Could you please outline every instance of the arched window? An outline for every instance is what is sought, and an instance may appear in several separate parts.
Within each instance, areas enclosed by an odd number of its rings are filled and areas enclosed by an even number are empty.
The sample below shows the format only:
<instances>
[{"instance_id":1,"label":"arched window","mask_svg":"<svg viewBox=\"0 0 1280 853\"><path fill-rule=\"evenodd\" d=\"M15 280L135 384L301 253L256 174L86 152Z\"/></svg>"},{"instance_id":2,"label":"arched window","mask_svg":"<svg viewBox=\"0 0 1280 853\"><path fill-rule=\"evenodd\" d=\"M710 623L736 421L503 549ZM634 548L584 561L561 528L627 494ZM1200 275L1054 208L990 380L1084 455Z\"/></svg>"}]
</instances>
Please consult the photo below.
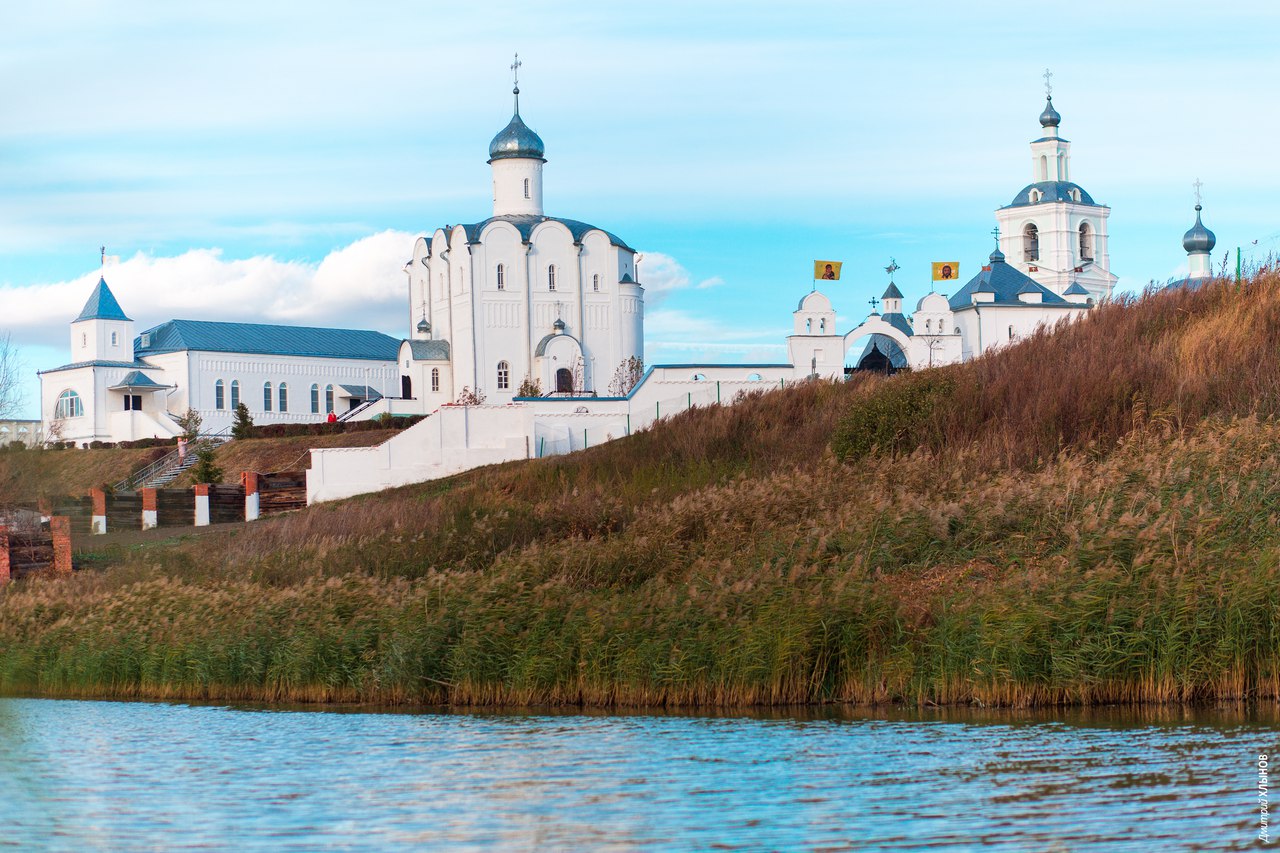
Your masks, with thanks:
<instances>
[{"instance_id":1,"label":"arched window","mask_svg":"<svg viewBox=\"0 0 1280 853\"><path fill-rule=\"evenodd\" d=\"M1082 261L1091 261L1094 257L1094 243L1092 230L1088 222L1082 222L1079 229L1079 243L1080 257Z\"/></svg>"},{"instance_id":2,"label":"arched window","mask_svg":"<svg viewBox=\"0 0 1280 853\"><path fill-rule=\"evenodd\" d=\"M556 370L555 376L557 393L572 393L574 389L572 372L566 368L560 368Z\"/></svg>"},{"instance_id":3,"label":"arched window","mask_svg":"<svg viewBox=\"0 0 1280 853\"><path fill-rule=\"evenodd\" d=\"M692 377L692 381L705 381L707 378L705 374L701 373L695 373Z\"/></svg>"},{"instance_id":4,"label":"arched window","mask_svg":"<svg viewBox=\"0 0 1280 853\"><path fill-rule=\"evenodd\" d=\"M505 269L504 264L497 264L496 275L496 285L498 290L505 290Z\"/></svg>"},{"instance_id":5,"label":"arched window","mask_svg":"<svg viewBox=\"0 0 1280 853\"><path fill-rule=\"evenodd\" d=\"M1024 228L1023 234L1024 256L1024 261L1029 262L1037 261L1039 258L1038 231L1037 226L1033 223L1028 223Z\"/></svg>"},{"instance_id":6,"label":"arched window","mask_svg":"<svg viewBox=\"0 0 1280 853\"><path fill-rule=\"evenodd\" d=\"M530 196L530 179L525 177L524 182L524 198L529 200Z\"/></svg>"},{"instance_id":7,"label":"arched window","mask_svg":"<svg viewBox=\"0 0 1280 853\"><path fill-rule=\"evenodd\" d=\"M593 274L593 292L599 292L600 288L600 278L599 274Z\"/></svg>"},{"instance_id":8,"label":"arched window","mask_svg":"<svg viewBox=\"0 0 1280 853\"><path fill-rule=\"evenodd\" d=\"M440 390L440 373L439 368L433 368L431 372L431 389L433 393L438 393Z\"/></svg>"},{"instance_id":9,"label":"arched window","mask_svg":"<svg viewBox=\"0 0 1280 853\"><path fill-rule=\"evenodd\" d=\"M1066 181L1067 179L1065 171L1065 164L1066 162L1064 153L1059 153L1057 160L1057 179L1060 181Z\"/></svg>"},{"instance_id":10,"label":"arched window","mask_svg":"<svg viewBox=\"0 0 1280 853\"><path fill-rule=\"evenodd\" d=\"M961 335L961 330L959 326L955 326L954 329L953 334L957 335Z\"/></svg>"},{"instance_id":11,"label":"arched window","mask_svg":"<svg viewBox=\"0 0 1280 853\"><path fill-rule=\"evenodd\" d=\"M819 326L819 334L825 334L825 318L821 318Z\"/></svg>"},{"instance_id":12,"label":"arched window","mask_svg":"<svg viewBox=\"0 0 1280 853\"><path fill-rule=\"evenodd\" d=\"M325 390L325 412L333 412L335 403L334 396L334 386L331 384L327 384Z\"/></svg>"},{"instance_id":13,"label":"arched window","mask_svg":"<svg viewBox=\"0 0 1280 853\"><path fill-rule=\"evenodd\" d=\"M748 381L762 381L762 375L758 373L751 373L747 378Z\"/></svg>"},{"instance_id":14,"label":"arched window","mask_svg":"<svg viewBox=\"0 0 1280 853\"><path fill-rule=\"evenodd\" d=\"M288 406L287 387L286 383L281 382L278 389L278 400L279 404L278 409L281 412L288 412Z\"/></svg>"},{"instance_id":15,"label":"arched window","mask_svg":"<svg viewBox=\"0 0 1280 853\"><path fill-rule=\"evenodd\" d=\"M313 383L310 389L310 395L311 413L316 414L320 413L320 390L318 384Z\"/></svg>"},{"instance_id":16,"label":"arched window","mask_svg":"<svg viewBox=\"0 0 1280 853\"><path fill-rule=\"evenodd\" d=\"M1042 199L1043 195L1039 190L1034 189L1029 192L1029 201L1034 204L1039 202Z\"/></svg>"},{"instance_id":17,"label":"arched window","mask_svg":"<svg viewBox=\"0 0 1280 853\"><path fill-rule=\"evenodd\" d=\"M81 398L75 390L67 389L62 392L57 399L54 414L54 419L60 419L82 417L84 413Z\"/></svg>"},{"instance_id":18,"label":"arched window","mask_svg":"<svg viewBox=\"0 0 1280 853\"><path fill-rule=\"evenodd\" d=\"M926 333L932 332L932 323L931 319L926 319Z\"/></svg>"},{"instance_id":19,"label":"arched window","mask_svg":"<svg viewBox=\"0 0 1280 853\"><path fill-rule=\"evenodd\" d=\"M1046 155L1042 155L1040 159L1040 181L1048 181L1048 160Z\"/></svg>"},{"instance_id":20,"label":"arched window","mask_svg":"<svg viewBox=\"0 0 1280 853\"><path fill-rule=\"evenodd\" d=\"M504 360L497 363L497 388L500 390L507 390L509 386L510 371L508 362Z\"/></svg>"},{"instance_id":21,"label":"arched window","mask_svg":"<svg viewBox=\"0 0 1280 853\"><path fill-rule=\"evenodd\" d=\"M806 334L811 334L812 330L812 318L806 320Z\"/></svg>"},{"instance_id":22,"label":"arched window","mask_svg":"<svg viewBox=\"0 0 1280 853\"><path fill-rule=\"evenodd\" d=\"M222 410L225 408L225 387L223 379L218 379L215 383L215 409Z\"/></svg>"},{"instance_id":23,"label":"arched window","mask_svg":"<svg viewBox=\"0 0 1280 853\"><path fill-rule=\"evenodd\" d=\"M272 383L266 382L263 387L263 412L271 412L273 403L272 392Z\"/></svg>"},{"instance_id":24,"label":"arched window","mask_svg":"<svg viewBox=\"0 0 1280 853\"><path fill-rule=\"evenodd\" d=\"M234 409L238 408L240 401L240 384L238 380L232 380L230 384L230 408Z\"/></svg>"},{"instance_id":25,"label":"arched window","mask_svg":"<svg viewBox=\"0 0 1280 853\"><path fill-rule=\"evenodd\" d=\"M548 265L548 290L552 291L556 291L556 270L555 265Z\"/></svg>"}]
</instances>

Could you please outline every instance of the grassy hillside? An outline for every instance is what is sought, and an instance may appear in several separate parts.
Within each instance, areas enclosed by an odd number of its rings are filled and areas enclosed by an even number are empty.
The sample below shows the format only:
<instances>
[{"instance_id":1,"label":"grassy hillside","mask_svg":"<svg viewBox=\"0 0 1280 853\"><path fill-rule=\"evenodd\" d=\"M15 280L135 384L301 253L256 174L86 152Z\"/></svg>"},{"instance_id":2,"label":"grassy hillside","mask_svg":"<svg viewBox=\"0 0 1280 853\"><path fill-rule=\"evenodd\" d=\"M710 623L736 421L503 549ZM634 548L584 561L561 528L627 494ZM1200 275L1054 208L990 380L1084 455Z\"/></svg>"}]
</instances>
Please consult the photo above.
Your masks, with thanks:
<instances>
[{"instance_id":1,"label":"grassy hillside","mask_svg":"<svg viewBox=\"0 0 1280 853\"><path fill-rule=\"evenodd\" d=\"M215 454L216 464L223 469L223 482L239 483L239 474L244 471L273 472L310 468L309 449L314 448L339 447L363 447L379 444L397 434L398 430L370 430L331 435L272 438L252 438L230 442L218 448ZM174 487L189 486L194 482L189 471L173 483Z\"/></svg>"},{"instance_id":2,"label":"grassy hillside","mask_svg":"<svg viewBox=\"0 0 1280 853\"><path fill-rule=\"evenodd\" d=\"M511 464L309 510L235 531L113 554L109 571L10 587L0 600L0 688L56 694L475 703L708 704L888 701L1005 704L1183 701L1280 696L1280 453L1279 277L1265 270L1245 287L1218 284L1196 293L1164 293L1098 309L1082 322L973 363L882 380L805 384L724 407L690 411L639 435L567 457Z\"/></svg>"}]
</instances>

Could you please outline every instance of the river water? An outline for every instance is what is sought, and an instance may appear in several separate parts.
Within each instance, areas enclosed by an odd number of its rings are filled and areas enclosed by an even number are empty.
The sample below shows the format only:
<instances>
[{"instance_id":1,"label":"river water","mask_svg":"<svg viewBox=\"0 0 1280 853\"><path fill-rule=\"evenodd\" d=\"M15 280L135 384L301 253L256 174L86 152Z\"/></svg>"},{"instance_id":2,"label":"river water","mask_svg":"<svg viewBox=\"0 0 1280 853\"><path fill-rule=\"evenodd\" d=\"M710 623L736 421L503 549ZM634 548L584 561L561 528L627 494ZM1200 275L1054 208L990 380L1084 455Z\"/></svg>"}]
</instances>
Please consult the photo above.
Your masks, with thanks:
<instances>
[{"instance_id":1,"label":"river water","mask_svg":"<svg viewBox=\"0 0 1280 853\"><path fill-rule=\"evenodd\" d=\"M0 850L494 850L889 849L1127 850L1248 849L1259 844L1258 755L1277 748L1276 720L1247 713L1107 712L1036 715L887 711L868 715L708 716L318 712L169 704L0 699Z\"/></svg>"}]
</instances>

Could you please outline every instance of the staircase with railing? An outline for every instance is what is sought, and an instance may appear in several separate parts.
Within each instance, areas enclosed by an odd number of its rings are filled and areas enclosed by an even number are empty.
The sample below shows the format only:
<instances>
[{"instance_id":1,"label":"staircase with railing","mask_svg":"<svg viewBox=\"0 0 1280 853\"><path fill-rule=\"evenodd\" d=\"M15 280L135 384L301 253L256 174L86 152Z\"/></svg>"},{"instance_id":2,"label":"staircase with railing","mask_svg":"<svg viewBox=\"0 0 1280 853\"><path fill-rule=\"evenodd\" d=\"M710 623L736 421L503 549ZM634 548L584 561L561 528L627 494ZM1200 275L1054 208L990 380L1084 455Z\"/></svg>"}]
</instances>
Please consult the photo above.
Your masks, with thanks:
<instances>
[{"instance_id":1,"label":"staircase with railing","mask_svg":"<svg viewBox=\"0 0 1280 853\"><path fill-rule=\"evenodd\" d=\"M119 492L132 492L147 488L159 488L169 484L197 463L199 452L206 448L215 448L230 440L227 429L218 433L202 435L187 444L183 450L176 450L135 472L113 486L113 490Z\"/></svg>"},{"instance_id":2,"label":"staircase with railing","mask_svg":"<svg viewBox=\"0 0 1280 853\"><path fill-rule=\"evenodd\" d=\"M340 422L345 422L354 419L355 416L365 411L380 402L382 398L380 397L370 400L364 401L340 415L336 418Z\"/></svg>"}]
</instances>

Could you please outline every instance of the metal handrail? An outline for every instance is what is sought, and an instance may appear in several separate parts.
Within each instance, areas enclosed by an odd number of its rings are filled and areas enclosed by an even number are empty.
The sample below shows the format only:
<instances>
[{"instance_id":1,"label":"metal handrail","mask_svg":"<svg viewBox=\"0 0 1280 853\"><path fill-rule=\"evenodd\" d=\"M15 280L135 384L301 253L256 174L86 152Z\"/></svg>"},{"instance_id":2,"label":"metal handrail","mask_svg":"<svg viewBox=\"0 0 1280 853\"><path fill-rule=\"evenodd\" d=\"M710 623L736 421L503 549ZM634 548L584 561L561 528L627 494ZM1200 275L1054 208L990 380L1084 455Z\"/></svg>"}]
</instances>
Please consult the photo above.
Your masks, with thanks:
<instances>
[{"instance_id":1,"label":"metal handrail","mask_svg":"<svg viewBox=\"0 0 1280 853\"><path fill-rule=\"evenodd\" d=\"M140 483L144 483L160 472L166 470L179 462L179 449L175 450L127 477L112 487L114 491L134 491ZM225 428L216 433L201 434L185 448L185 455L193 455L205 446L217 446L229 440L229 428Z\"/></svg>"}]
</instances>

